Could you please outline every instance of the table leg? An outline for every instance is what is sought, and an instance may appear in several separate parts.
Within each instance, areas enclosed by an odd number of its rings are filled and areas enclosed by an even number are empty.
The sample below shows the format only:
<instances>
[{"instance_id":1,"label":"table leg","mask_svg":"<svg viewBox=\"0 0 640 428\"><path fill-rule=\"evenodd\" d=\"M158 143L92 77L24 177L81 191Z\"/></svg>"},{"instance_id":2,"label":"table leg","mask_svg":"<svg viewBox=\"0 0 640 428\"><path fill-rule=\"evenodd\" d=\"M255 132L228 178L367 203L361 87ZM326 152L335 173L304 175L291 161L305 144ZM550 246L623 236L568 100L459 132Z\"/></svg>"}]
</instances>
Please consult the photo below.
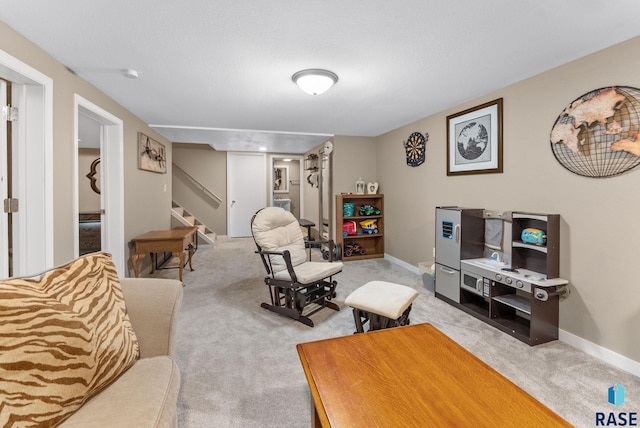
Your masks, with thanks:
<instances>
[{"instance_id":1,"label":"table leg","mask_svg":"<svg viewBox=\"0 0 640 428\"><path fill-rule=\"evenodd\" d=\"M179 280L182 281L183 268L185 263L185 255L184 251L180 251L180 252L173 253L173 257L174 256L179 258Z\"/></svg>"},{"instance_id":2,"label":"table leg","mask_svg":"<svg viewBox=\"0 0 640 428\"><path fill-rule=\"evenodd\" d=\"M192 266L192 258L195 251L192 243L191 242L188 246L188 259L190 270L192 271L194 270Z\"/></svg>"},{"instance_id":3,"label":"table leg","mask_svg":"<svg viewBox=\"0 0 640 428\"><path fill-rule=\"evenodd\" d=\"M152 252L150 253L149 253L151 265L151 272L149 273L153 274L155 271L155 267L157 264L157 253Z\"/></svg>"},{"instance_id":4,"label":"table leg","mask_svg":"<svg viewBox=\"0 0 640 428\"><path fill-rule=\"evenodd\" d=\"M133 269L135 278L138 278L139 276L138 261L139 259L142 255L134 253L130 256L130 263Z\"/></svg>"},{"instance_id":5,"label":"table leg","mask_svg":"<svg viewBox=\"0 0 640 428\"><path fill-rule=\"evenodd\" d=\"M319 417L313 398L311 397L310 401L311 413L311 419L312 417L311 424L312 428L322 428L322 424Z\"/></svg>"}]
</instances>

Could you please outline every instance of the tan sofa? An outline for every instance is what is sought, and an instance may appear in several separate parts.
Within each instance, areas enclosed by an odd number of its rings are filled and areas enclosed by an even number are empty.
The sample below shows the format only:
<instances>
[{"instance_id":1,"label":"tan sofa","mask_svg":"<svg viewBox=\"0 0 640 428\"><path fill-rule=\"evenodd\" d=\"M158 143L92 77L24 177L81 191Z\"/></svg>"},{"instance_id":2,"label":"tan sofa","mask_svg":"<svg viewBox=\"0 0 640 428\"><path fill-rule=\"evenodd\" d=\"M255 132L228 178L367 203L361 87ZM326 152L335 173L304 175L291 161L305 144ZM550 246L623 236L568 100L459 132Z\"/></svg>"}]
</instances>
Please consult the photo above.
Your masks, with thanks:
<instances>
[{"instance_id":1,"label":"tan sofa","mask_svg":"<svg viewBox=\"0 0 640 428\"><path fill-rule=\"evenodd\" d=\"M182 283L176 280L144 278L136 279L120 278L128 315L139 342L140 359L114 382L88 401L74 414L58 426L63 427L177 427L177 402L180 386L180 372L173 358L175 343L176 317L181 304L183 294Z\"/></svg>"}]
</instances>

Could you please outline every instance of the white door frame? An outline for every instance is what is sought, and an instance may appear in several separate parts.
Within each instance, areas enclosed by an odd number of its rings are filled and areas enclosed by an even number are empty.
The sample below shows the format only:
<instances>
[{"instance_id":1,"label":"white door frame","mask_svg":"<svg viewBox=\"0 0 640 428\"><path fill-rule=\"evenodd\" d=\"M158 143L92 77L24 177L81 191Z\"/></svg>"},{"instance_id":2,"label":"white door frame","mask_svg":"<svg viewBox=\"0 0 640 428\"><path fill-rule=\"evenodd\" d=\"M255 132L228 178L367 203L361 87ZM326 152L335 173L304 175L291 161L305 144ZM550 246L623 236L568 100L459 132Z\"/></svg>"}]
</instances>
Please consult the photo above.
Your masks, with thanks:
<instances>
[{"instance_id":1,"label":"white door frame","mask_svg":"<svg viewBox=\"0 0 640 428\"><path fill-rule=\"evenodd\" d=\"M7 142L7 121L0 119L0 200L5 200L8 196L8 187L7 183L9 180L8 175ZM8 214L3 211L0 215L0 278L5 278L9 277L9 270L10 259L8 254L9 246L9 227ZM0 106L5 105L7 98L7 93L8 89L5 80L0 80Z\"/></svg>"},{"instance_id":2,"label":"white door frame","mask_svg":"<svg viewBox=\"0 0 640 428\"><path fill-rule=\"evenodd\" d=\"M232 207L236 204L233 186L237 184L232 182L232 177L234 177L233 164L230 159L237 156L258 157L262 159L262 170L258 171L252 170L244 172L244 176L248 179L254 180L256 186L260 195L256 205L262 208L266 206L267 200L267 190L266 169L267 165L265 153L245 152L227 152L227 235L230 237L238 237L232 231L233 220L237 218L232 214ZM246 219L246 225L249 226L249 219ZM251 236L250 231L247 236Z\"/></svg>"},{"instance_id":3,"label":"white door frame","mask_svg":"<svg viewBox=\"0 0 640 428\"><path fill-rule=\"evenodd\" d=\"M47 76L0 49L0 76L12 83L12 104L19 109L19 120L12 125L12 144L14 149L12 153L13 183L13 196L19 200L19 212L14 216L13 257L13 276L33 275L54 267L53 178L53 80Z\"/></svg>"},{"instance_id":4,"label":"white door frame","mask_svg":"<svg viewBox=\"0 0 640 428\"><path fill-rule=\"evenodd\" d=\"M299 189L300 205L299 209L300 213L299 218L305 218L304 211L304 185L305 179L304 160L304 156L300 155L270 155L270 159L269 163L270 167L269 179L268 181L269 189L273 189L274 182L273 184L274 177L273 170L276 161L286 159L299 160L299 176L300 184ZM269 206L273 206L273 190L268 192Z\"/></svg>"},{"instance_id":5,"label":"white door frame","mask_svg":"<svg viewBox=\"0 0 640 428\"><path fill-rule=\"evenodd\" d=\"M74 94L74 147L73 151L74 161L74 174L73 211L75 221L74 234L74 256L79 257L79 200L78 177L78 115L83 114L101 124L100 141L101 160L100 165L101 205L102 209L101 220L101 247L103 251L111 254L119 276L122 277L126 276L124 229L124 186L123 147L124 141L122 120L77 94Z\"/></svg>"}]
</instances>

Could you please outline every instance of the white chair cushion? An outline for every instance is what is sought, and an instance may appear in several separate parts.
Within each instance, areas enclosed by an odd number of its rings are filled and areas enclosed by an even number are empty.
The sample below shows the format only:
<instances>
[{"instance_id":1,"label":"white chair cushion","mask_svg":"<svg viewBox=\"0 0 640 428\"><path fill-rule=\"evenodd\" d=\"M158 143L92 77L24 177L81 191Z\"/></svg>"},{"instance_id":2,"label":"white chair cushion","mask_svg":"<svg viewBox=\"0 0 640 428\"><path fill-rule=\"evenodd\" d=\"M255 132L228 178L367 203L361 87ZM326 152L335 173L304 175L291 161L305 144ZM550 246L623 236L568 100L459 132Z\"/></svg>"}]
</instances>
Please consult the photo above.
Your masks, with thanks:
<instances>
[{"instance_id":1,"label":"white chair cushion","mask_svg":"<svg viewBox=\"0 0 640 428\"><path fill-rule=\"evenodd\" d=\"M307 261L307 254L305 250L304 238L297 219L291 212L287 211L280 207L268 207L259 211L254 218L252 225L252 233L257 244L261 247L263 251L270 251L281 252L287 250L291 253L291 262L294 267ZM282 271L286 271L286 265L282 256L270 256L274 274Z\"/></svg>"},{"instance_id":2,"label":"white chair cushion","mask_svg":"<svg viewBox=\"0 0 640 428\"><path fill-rule=\"evenodd\" d=\"M328 277L329 276L336 274L342 270L343 266L342 262L307 262L294 267L294 271L298 282L302 284L310 284ZM275 273L274 278L282 280L291 280L290 275L286 269Z\"/></svg>"},{"instance_id":3,"label":"white chair cushion","mask_svg":"<svg viewBox=\"0 0 640 428\"><path fill-rule=\"evenodd\" d=\"M382 281L372 281L365 284L352 292L345 300L345 304L351 307L359 309L363 311L380 315L394 320L399 318L402 314L412 303L418 295L417 291L409 287L393 283Z\"/></svg>"}]
</instances>

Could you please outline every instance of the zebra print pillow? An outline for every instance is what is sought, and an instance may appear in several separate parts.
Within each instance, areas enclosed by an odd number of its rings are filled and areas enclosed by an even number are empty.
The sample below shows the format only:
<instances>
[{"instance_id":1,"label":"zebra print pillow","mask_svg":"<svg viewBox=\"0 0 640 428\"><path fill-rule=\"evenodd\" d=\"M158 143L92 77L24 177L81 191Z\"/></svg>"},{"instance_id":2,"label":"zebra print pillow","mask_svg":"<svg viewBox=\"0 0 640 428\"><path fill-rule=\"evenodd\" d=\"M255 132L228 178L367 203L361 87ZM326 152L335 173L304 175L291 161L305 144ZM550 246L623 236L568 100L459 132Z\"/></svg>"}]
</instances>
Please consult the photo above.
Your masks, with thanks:
<instances>
[{"instance_id":1,"label":"zebra print pillow","mask_svg":"<svg viewBox=\"0 0 640 428\"><path fill-rule=\"evenodd\" d=\"M139 356L138 342L127 315L122 290L110 255L105 253L92 253L33 278L12 278L0 281L0 426L54 426L72 414L91 396L109 384L132 365Z\"/></svg>"}]
</instances>

